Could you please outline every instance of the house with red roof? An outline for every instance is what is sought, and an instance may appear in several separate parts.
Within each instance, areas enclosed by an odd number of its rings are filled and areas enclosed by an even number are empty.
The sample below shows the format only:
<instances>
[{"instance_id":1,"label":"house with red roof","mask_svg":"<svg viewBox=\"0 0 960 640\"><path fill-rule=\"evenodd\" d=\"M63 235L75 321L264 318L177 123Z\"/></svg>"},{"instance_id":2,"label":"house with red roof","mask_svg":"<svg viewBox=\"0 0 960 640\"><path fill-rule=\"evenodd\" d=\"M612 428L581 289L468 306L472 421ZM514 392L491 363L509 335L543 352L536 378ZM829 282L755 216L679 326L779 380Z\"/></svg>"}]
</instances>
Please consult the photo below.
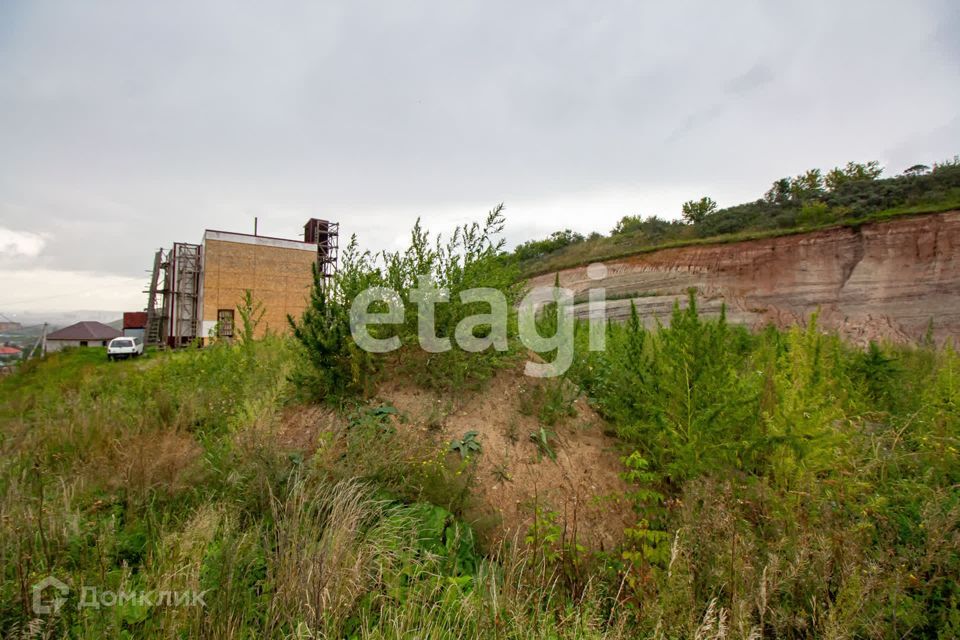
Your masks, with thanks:
<instances>
[{"instance_id":1,"label":"house with red roof","mask_svg":"<svg viewBox=\"0 0 960 640\"><path fill-rule=\"evenodd\" d=\"M22 350L11 344L0 345L0 362L7 362L19 359L22 355Z\"/></svg>"},{"instance_id":2,"label":"house with red roof","mask_svg":"<svg viewBox=\"0 0 960 640\"><path fill-rule=\"evenodd\" d=\"M123 312L122 330L123 336L144 338L145 330L147 323L147 312Z\"/></svg>"}]
</instances>

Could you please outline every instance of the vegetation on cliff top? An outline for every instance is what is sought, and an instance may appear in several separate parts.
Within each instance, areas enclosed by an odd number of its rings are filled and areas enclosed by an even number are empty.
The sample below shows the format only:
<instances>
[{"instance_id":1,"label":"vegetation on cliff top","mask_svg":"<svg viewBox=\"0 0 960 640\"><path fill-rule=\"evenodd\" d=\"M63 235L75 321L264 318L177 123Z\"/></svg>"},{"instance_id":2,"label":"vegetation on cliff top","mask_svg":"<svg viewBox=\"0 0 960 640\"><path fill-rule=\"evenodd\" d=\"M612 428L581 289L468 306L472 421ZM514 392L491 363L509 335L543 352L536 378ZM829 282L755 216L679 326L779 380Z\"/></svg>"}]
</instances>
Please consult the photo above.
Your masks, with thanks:
<instances>
[{"instance_id":1,"label":"vegetation on cliff top","mask_svg":"<svg viewBox=\"0 0 960 640\"><path fill-rule=\"evenodd\" d=\"M666 220L655 215L644 218L638 215L624 216L607 236L595 232L587 237L568 229L556 232L545 240L532 240L519 245L512 251L525 275L530 276L598 261L666 248L693 244L731 242L803 232L838 225L858 225L899 215L938 212L960 208L960 157L932 166L915 165L896 177L880 179L882 170L876 162L847 164L824 173L819 169L811 169L793 178L787 177L775 181L765 195L756 201L720 209L709 196L683 204L682 220Z\"/></svg>"}]
</instances>

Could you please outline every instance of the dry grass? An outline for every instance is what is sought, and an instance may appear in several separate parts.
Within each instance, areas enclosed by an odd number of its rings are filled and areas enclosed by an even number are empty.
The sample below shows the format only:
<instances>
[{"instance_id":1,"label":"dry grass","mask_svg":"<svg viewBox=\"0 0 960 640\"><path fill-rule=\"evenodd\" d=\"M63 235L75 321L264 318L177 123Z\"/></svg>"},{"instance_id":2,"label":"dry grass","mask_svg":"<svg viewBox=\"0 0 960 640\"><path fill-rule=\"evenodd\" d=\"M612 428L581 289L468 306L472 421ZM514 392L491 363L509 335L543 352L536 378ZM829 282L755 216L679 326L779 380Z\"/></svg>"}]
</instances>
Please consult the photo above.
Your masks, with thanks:
<instances>
[{"instance_id":1,"label":"dry grass","mask_svg":"<svg viewBox=\"0 0 960 640\"><path fill-rule=\"evenodd\" d=\"M90 461L90 473L104 480L103 486L113 491L122 489L139 496L145 496L154 491L176 493L195 483L200 472L198 462L203 450L192 435L178 430L171 430L125 436L112 440L100 458Z\"/></svg>"},{"instance_id":2,"label":"dry grass","mask_svg":"<svg viewBox=\"0 0 960 640\"><path fill-rule=\"evenodd\" d=\"M361 597L379 584L388 552L381 543L367 534L367 530L382 514L384 503L373 498L369 487L355 482L343 482L333 486L316 486L297 478L284 501L275 501L276 539L275 574L277 614L293 625L302 620L311 629L340 628Z\"/></svg>"}]
</instances>

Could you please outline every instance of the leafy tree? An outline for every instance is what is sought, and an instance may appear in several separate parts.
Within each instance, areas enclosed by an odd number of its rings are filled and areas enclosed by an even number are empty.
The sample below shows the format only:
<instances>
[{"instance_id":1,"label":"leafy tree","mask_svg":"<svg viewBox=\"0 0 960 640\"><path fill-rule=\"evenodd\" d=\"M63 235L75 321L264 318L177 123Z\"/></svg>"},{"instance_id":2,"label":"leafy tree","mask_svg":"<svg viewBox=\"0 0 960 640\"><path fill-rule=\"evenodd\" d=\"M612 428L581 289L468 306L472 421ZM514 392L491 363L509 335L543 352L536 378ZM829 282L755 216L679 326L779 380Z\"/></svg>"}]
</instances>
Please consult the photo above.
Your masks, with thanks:
<instances>
[{"instance_id":1,"label":"leafy tree","mask_svg":"<svg viewBox=\"0 0 960 640\"><path fill-rule=\"evenodd\" d=\"M878 161L870 161L866 163L850 162L843 168L835 168L828 172L826 178L825 183L828 190L835 191L845 184L853 182L864 181L872 181L877 179L882 174L883 170Z\"/></svg>"},{"instance_id":2,"label":"leafy tree","mask_svg":"<svg viewBox=\"0 0 960 640\"><path fill-rule=\"evenodd\" d=\"M622 217L611 231L611 235L623 234L642 230L644 220L642 216L636 215L627 215Z\"/></svg>"},{"instance_id":3,"label":"leafy tree","mask_svg":"<svg viewBox=\"0 0 960 640\"><path fill-rule=\"evenodd\" d=\"M783 204L791 200L792 194L792 181L788 176L775 181L769 190L765 193L764 198L768 203L775 204Z\"/></svg>"},{"instance_id":4,"label":"leafy tree","mask_svg":"<svg viewBox=\"0 0 960 640\"><path fill-rule=\"evenodd\" d=\"M882 174L883 170L878 161L873 160L866 163L862 163L848 162L846 166L845 171L850 178L854 180L876 180Z\"/></svg>"},{"instance_id":5,"label":"leafy tree","mask_svg":"<svg viewBox=\"0 0 960 640\"><path fill-rule=\"evenodd\" d=\"M717 203L709 197L702 197L701 199L688 201L682 205L682 218L689 224L695 225L703 222L706 217L714 213L717 209Z\"/></svg>"},{"instance_id":6,"label":"leafy tree","mask_svg":"<svg viewBox=\"0 0 960 640\"><path fill-rule=\"evenodd\" d=\"M611 235L627 234L627 233L640 235L651 240L660 240L670 237L682 229L684 225L678 221L664 219L655 215L644 218L638 215L623 216L611 232Z\"/></svg>"},{"instance_id":7,"label":"leafy tree","mask_svg":"<svg viewBox=\"0 0 960 640\"><path fill-rule=\"evenodd\" d=\"M924 175L930 172L930 166L923 164L916 164L911 166L904 170L903 174L904 176L913 177Z\"/></svg>"},{"instance_id":8,"label":"leafy tree","mask_svg":"<svg viewBox=\"0 0 960 640\"><path fill-rule=\"evenodd\" d=\"M793 179L790 186L791 198L800 202L806 202L810 200L818 198L823 194L824 188L824 181L820 169L811 169Z\"/></svg>"},{"instance_id":9,"label":"leafy tree","mask_svg":"<svg viewBox=\"0 0 960 640\"><path fill-rule=\"evenodd\" d=\"M513 252L517 259L522 260L528 260L540 257L568 246L585 241L584 235L566 228L565 230L553 232L548 238L541 240L531 240L518 245Z\"/></svg>"},{"instance_id":10,"label":"leafy tree","mask_svg":"<svg viewBox=\"0 0 960 640\"><path fill-rule=\"evenodd\" d=\"M825 179L825 185L828 190L835 191L848 182L849 180L843 169L836 167L827 172Z\"/></svg>"}]
</instances>

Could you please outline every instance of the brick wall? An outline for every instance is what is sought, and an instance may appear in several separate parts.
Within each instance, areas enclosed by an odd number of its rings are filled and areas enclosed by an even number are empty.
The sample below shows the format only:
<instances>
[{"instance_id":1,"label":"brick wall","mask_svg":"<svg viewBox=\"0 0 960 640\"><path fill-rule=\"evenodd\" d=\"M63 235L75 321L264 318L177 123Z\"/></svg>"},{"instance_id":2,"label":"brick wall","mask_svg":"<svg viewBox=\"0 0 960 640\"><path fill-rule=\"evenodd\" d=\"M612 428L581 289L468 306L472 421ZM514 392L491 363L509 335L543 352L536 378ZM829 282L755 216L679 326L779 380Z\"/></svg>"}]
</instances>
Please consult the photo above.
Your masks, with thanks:
<instances>
[{"instance_id":1,"label":"brick wall","mask_svg":"<svg viewBox=\"0 0 960 640\"><path fill-rule=\"evenodd\" d=\"M203 300L201 329L204 339L217 321L218 309L233 309L236 325L240 326L240 318L236 309L246 289L252 290L254 299L263 303L265 312L258 329L260 337L268 329L274 332L288 332L287 313L299 318L306 305L312 283L311 265L316 262L316 250L306 245L302 248L279 246L281 242L269 243L269 239L260 240L247 236L240 242L206 238L204 242L203 266Z\"/></svg>"}]
</instances>

